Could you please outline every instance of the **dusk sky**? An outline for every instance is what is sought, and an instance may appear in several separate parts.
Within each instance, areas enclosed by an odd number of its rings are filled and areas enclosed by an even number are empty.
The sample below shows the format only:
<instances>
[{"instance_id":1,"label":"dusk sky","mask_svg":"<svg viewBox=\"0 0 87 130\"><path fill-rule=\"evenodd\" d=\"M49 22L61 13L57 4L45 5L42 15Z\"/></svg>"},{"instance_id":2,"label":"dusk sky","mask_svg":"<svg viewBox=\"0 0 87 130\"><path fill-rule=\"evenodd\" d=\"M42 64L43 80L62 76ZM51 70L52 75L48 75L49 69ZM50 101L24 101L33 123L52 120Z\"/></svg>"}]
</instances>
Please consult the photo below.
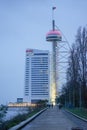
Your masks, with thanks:
<instances>
[{"instance_id":1,"label":"dusk sky","mask_svg":"<svg viewBox=\"0 0 87 130\"><path fill-rule=\"evenodd\" d=\"M46 34L52 27L52 7L56 5L55 15L54 15L56 23L56 24L62 31L71 45L74 42L76 33L79 26L83 26L81 27L87 26L87 0L0 0L0 104L5 104L9 102L16 102L17 97L23 97L24 95L24 89L25 69L25 52L27 48L46 50L52 51L51 50L51 43L46 42L45 38Z\"/></svg>"}]
</instances>

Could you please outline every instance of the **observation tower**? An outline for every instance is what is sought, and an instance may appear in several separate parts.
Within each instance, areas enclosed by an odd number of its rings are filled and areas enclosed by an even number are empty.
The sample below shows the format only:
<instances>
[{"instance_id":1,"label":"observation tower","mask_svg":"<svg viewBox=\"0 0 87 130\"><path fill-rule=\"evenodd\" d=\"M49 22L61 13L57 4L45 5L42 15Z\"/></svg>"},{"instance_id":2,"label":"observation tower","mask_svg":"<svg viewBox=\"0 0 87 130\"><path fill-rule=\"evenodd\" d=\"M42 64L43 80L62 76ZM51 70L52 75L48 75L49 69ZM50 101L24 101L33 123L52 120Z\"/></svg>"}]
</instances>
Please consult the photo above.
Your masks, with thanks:
<instances>
[{"instance_id":1,"label":"observation tower","mask_svg":"<svg viewBox=\"0 0 87 130\"><path fill-rule=\"evenodd\" d=\"M55 104L55 100L58 92L57 93L58 87L58 42L62 41L62 36L60 31L55 29L55 24L54 15L54 11L56 8L57 7L53 7L52 10L53 15L52 22L52 30L49 31L46 35L46 41L53 43L52 44L52 68L51 66L52 70L51 68L52 73L51 77L52 75L51 88L51 93L50 95L51 101L54 105Z\"/></svg>"}]
</instances>

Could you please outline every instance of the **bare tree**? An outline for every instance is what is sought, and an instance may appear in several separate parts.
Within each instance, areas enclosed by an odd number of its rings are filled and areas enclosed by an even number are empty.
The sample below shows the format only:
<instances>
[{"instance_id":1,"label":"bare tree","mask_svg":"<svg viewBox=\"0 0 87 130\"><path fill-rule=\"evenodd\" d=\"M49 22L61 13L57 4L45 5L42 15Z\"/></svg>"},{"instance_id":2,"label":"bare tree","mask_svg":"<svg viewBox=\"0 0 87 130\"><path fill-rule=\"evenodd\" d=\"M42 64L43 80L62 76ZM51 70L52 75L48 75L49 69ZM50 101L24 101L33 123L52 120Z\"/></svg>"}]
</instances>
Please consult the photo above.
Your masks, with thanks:
<instances>
[{"instance_id":1,"label":"bare tree","mask_svg":"<svg viewBox=\"0 0 87 130\"><path fill-rule=\"evenodd\" d=\"M76 39L75 43L73 43L70 51L70 55L68 61L67 78L67 82L65 86L64 88L63 86L63 98L65 93L65 97L67 97L69 98L66 98L70 100L65 100L69 103L73 104L74 107L79 107L77 106L81 107L84 106L82 107L87 107L87 29L86 27L82 28L80 27L77 32ZM67 92L67 96L66 95Z\"/></svg>"}]
</instances>

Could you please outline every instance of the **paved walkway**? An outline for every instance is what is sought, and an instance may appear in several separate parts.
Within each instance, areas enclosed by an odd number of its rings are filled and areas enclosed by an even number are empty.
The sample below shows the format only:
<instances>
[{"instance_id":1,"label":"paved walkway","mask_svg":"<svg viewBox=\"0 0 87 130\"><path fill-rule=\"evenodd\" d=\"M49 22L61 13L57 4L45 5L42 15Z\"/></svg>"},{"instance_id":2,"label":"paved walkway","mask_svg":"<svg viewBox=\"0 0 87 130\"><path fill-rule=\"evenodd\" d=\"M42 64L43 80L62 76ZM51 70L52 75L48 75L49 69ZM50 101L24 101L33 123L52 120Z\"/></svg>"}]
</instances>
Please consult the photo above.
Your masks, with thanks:
<instances>
[{"instance_id":1,"label":"paved walkway","mask_svg":"<svg viewBox=\"0 0 87 130\"><path fill-rule=\"evenodd\" d=\"M58 108L56 107L52 107L54 108L50 108L48 109L39 116L26 126L23 128L21 129L24 130L71 130L72 127L78 127L75 122L74 122L67 117L62 111L63 110L58 110Z\"/></svg>"}]
</instances>

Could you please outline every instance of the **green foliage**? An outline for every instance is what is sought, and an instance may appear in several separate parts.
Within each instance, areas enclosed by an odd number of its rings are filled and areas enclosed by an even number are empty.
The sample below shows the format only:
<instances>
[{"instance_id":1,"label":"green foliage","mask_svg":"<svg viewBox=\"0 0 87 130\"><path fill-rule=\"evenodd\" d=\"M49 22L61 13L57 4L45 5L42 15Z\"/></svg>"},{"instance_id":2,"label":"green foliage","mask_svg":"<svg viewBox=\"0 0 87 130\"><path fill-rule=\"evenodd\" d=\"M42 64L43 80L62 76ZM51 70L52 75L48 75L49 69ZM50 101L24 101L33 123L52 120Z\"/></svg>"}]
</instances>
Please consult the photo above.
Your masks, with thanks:
<instances>
[{"instance_id":1,"label":"green foliage","mask_svg":"<svg viewBox=\"0 0 87 130\"><path fill-rule=\"evenodd\" d=\"M42 109L36 109L31 112L26 114L24 114L20 115L20 114L15 117L12 119L8 121L2 122L0 125L0 130L7 130L12 127L27 119L35 114Z\"/></svg>"},{"instance_id":2,"label":"green foliage","mask_svg":"<svg viewBox=\"0 0 87 130\"><path fill-rule=\"evenodd\" d=\"M87 109L81 108L74 108L72 109L68 109L69 111L83 118L87 119Z\"/></svg>"},{"instance_id":3,"label":"green foliage","mask_svg":"<svg viewBox=\"0 0 87 130\"><path fill-rule=\"evenodd\" d=\"M46 107L47 105L48 100L39 100L37 103L37 107L35 108L40 109Z\"/></svg>"}]
</instances>

